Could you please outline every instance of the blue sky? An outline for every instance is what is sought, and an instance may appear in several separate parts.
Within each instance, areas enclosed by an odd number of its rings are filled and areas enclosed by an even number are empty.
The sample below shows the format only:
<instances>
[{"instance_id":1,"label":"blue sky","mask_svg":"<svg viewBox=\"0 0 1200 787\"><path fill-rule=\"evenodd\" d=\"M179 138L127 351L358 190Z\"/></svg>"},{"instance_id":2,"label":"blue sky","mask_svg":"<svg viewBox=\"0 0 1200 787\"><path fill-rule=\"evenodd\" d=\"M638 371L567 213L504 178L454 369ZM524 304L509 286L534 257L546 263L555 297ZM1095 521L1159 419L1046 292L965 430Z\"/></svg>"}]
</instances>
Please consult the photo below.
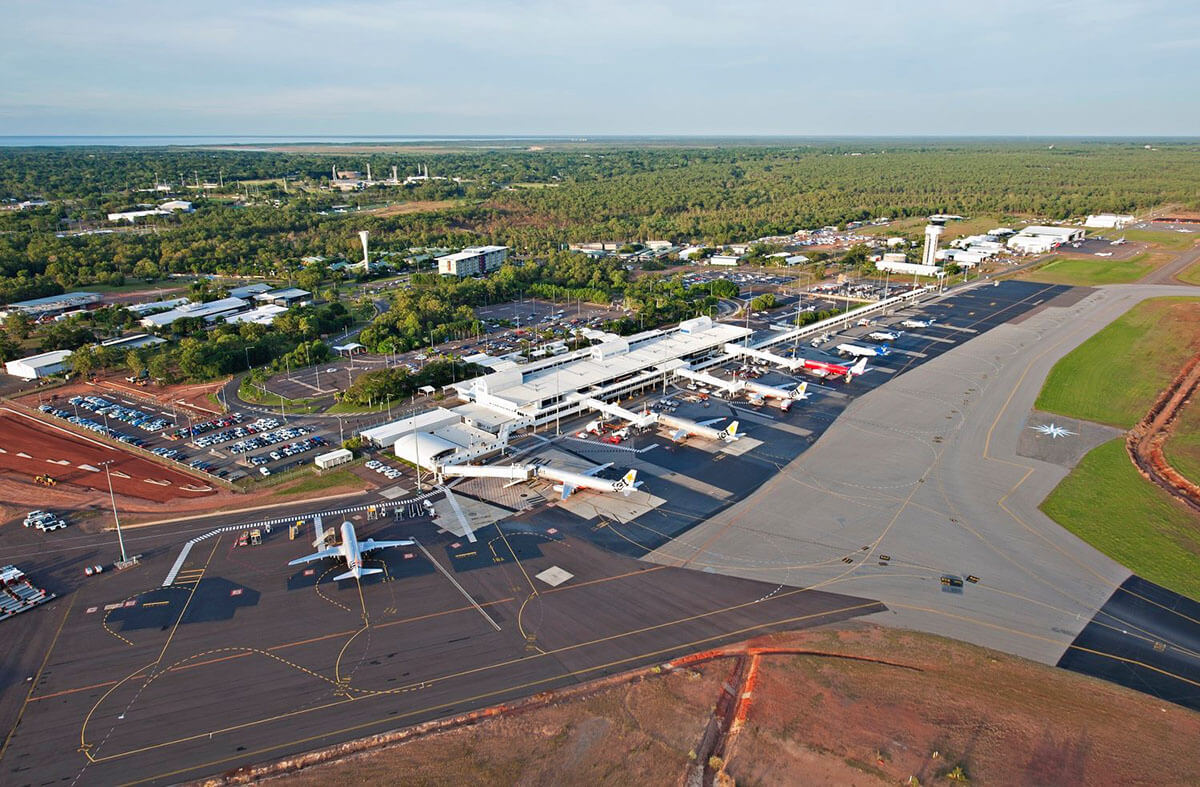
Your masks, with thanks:
<instances>
[{"instance_id":1,"label":"blue sky","mask_svg":"<svg viewBox=\"0 0 1200 787\"><path fill-rule=\"evenodd\" d=\"M0 39L0 134L264 134L268 135L519 134L1191 135L1200 134L1200 106L1195 85L1200 51L1200 6L1185 2L913 0L824 2L597 0L514 0L306 2L169 2L93 1L15 2L5 3Z\"/></svg>"}]
</instances>

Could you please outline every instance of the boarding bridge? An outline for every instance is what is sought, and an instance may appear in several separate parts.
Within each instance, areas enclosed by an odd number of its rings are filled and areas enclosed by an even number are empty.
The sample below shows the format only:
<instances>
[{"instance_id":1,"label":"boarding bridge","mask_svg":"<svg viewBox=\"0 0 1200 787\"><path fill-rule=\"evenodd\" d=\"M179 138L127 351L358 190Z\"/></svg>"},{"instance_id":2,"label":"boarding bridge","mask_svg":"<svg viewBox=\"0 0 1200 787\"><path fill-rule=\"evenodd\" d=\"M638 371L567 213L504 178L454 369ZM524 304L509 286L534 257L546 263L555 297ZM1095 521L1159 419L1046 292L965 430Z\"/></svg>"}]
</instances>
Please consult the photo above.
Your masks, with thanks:
<instances>
[{"instance_id":1,"label":"boarding bridge","mask_svg":"<svg viewBox=\"0 0 1200 787\"><path fill-rule=\"evenodd\" d=\"M635 426L642 427L653 423L653 414L636 413L618 405L591 398L581 400L582 405L606 415L626 421Z\"/></svg>"},{"instance_id":2,"label":"boarding bridge","mask_svg":"<svg viewBox=\"0 0 1200 787\"><path fill-rule=\"evenodd\" d=\"M780 356L765 350L753 348L738 344L725 344L724 353L734 357L744 357L759 360L777 366L782 367L794 372L803 367L803 361L799 359L788 358Z\"/></svg>"},{"instance_id":3,"label":"boarding bridge","mask_svg":"<svg viewBox=\"0 0 1200 787\"><path fill-rule=\"evenodd\" d=\"M740 381L728 381L703 372L681 368L675 370L674 374L679 377L723 390L732 395L738 395L746 385Z\"/></svg>"}]
</instances>

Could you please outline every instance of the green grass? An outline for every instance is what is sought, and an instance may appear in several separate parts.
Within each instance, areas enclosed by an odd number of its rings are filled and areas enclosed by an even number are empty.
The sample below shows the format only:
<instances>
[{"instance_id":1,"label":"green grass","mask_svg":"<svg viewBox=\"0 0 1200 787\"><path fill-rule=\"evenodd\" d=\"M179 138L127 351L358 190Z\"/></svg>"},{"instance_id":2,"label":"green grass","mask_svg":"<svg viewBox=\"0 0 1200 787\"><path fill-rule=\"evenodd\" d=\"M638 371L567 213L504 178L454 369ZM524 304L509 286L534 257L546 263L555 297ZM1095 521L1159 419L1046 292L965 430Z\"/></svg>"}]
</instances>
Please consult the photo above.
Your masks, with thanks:
<instances>
[{"instance_id":1,"label":"green grass","mask_svg":"<svg viewBox=\"0 0 1200 787\"><path fill-rule=\"evenodd\" d=\"M1050 372L1035 405L1039 410L1130 428L1147 412L1155 399L1200 344L1200 298L1156 298L1139 304L1061 359Z\"/></svg>"},{"instance_id":2,"label":"green grass","mask_svg":"<svg viewBox=\"0 0 1200 787\"><path fill-rule=\"evenodd\" d=\"M1165 231L1130 229L1126 230L1103 230L1102 235L1106 238L1115 239L1123 236L1128 241L1144 242L1157 244L1163 248L1176 251L1188 249L1197 239L1199 233L1181 233L1171 230L1163 230Z\"/></svg>"},{"instance_id":3,"label":"green grass","mask_svg":"<svg viewBox=\"0 0 1200 787\"><path fill-rule=\"evenodd\" d=\"M324 474L314 474L309 477L296 482L283 485L271 492L272 496L280 496L306 493L328 489L334 487L361 484L361 480L354 474L345 469L340 469Z\"/></svg>"},{"instance_id":4,"label":"green grass","mask_svg":"<svg viewBox=\"0 0 1200 787\"><path fill-rule=\"evenodd\" d=\"M1193 400L1185 404L1176 422L1174 430L1163 446L1165 457L1172 466L1192 482L1200 484L1200 401Z\"/></svg>"},{"instance_id":5,"label":"green grass","mask_svg":"<svg viewBox=\"0 0 1200 787\"><path fill-rule=\"evenodd\" d=\"M1121 437L1094 448L1041 504L1042 510L1062 526L1141 576L1192 598L1200 598L1200 519L1140 475L1127 455Z\"/></svg>"},{"instance_id":6,"label":"green grass","mask_svg":"<svg viewBox=\"0 0 1200 787\"><path fill-rule=\"evenodd\" d=\"M1176 275L1179 280L1191 284L1200 285L1200 260L1192 264Z\"/></svg>"},{"instance_id":7,"label":"green grass","mask_svg":"<svg viewBox=\"0 0 1200 787\"><path fill-rule=\"evenodd\" d=\"M1038 267L1021 273L1019 278L1040 282L1078 286L1090 286L1128 283L1136 281L1157 267L1159 262L1146 253L1142 253L1125 260L1113 260L1108 258L1092 259L1082 259L1054 257Z\"/></svg>"},{"instance_id":8,"label":"green grass","mask_svg":"<svg viewBox=\"0 0 1200 787\"><path fill-rule=\"evenodd\" d=\"M319 411L321 407L320 403L322 400L314 398L302 399L289 399L273 393L265 392L256 386L250 384L244 378L239 387L238 394L240 398L247 402L269 407L279 408L282 403L288 414L307 414Z\"/></svg>"}]
</instances>

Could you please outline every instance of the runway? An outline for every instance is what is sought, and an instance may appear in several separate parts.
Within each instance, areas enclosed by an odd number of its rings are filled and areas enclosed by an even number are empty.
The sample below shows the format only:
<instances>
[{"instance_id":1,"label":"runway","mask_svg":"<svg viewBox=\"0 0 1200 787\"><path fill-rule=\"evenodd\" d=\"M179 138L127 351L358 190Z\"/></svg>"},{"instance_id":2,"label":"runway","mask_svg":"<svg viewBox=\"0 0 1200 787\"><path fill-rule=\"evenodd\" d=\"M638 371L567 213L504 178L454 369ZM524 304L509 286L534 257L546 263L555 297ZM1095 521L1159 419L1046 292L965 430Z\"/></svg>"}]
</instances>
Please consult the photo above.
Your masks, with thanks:
<instances>
[{"instance_id":1,"label":"runway","mask_svg":"<svg viewBox=\"0 0 1200 787\"><path fill-rule=\"evenodd\" d=\"M660 564L704 568L726 574L868 595L884 602L888 610L872 617L876 622L942 634L1056 665L1130 573L1050 520L1036 507L1069 471L1066 466L1030 458L1019 450L1033 402L1052 364L1143 298L1195 293L1185 287L1133 285L1047 299L1015 320L979 333L970 343L894 376L888 385L854 400L815 445L738 504L657 548L648 558ZM1200 676L1200 662L1187 644L1195 634L1195 621L1175 613L1163 634L1184 650L1189 676ZM989 287L980 287L970 297L977 303L990 296ZM941 583L944 576L961 580L961 588Z\"/></svg>"}]
</instances>

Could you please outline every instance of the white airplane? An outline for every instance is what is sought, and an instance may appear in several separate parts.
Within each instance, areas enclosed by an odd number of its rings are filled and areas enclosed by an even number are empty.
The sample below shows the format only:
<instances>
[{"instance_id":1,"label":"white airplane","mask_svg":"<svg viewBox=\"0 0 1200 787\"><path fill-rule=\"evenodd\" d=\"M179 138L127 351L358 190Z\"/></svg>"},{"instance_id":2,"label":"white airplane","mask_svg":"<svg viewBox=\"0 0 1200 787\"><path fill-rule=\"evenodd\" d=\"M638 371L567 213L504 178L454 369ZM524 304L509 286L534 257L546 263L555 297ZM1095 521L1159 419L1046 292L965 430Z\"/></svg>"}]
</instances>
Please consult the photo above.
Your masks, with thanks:
<instances>
[{"instance_id":1,"label":"white airplane","mask_svg":"<svg viewBox=\"0 0 1200 787\"><path fill-rule=\"evenodd\" d=\"M884 330L878 330L867 334L867 338L873 341L895 341L901 335L899 332Z\"/></svg>"},{"instance_id":2,"label":"white airplane","mask_svg":"<svg viewBox=\"0 0 1200 787\"><path fill-rule=\"evenodd\" d=\"M864 345L849 343L838 344L835 348L839 355L857 357L872 357L888 355L891 351L885 346Z\"/></svg>"},{"instance_id":3,"label":"white airplane","mask_svg":"<svg viewBox=\"0 0 1200 787\"><path fill-rule=\"evenodd\" d=\"M364 568L362 555L368 552L383 548L410 546L415 543L410 540L386 541L377 541L370 539L358 542L353 524L345 520L341 526L341 544L291 561L287 565L294 566L324 559L342 557L346 562L350 570L334 577L335 582L351 578L361 579L363 576L382 573L382 568Z\"/></svg>"},{"instance_id":4,"label":"white airplane","mask_svg":"<svg viewBox=\"0 0 1200 787\"><path fill-rule=\"evenodd\" d=\"M611 466L612 462L589 469L581 473L544 466L538 466L536 470L538 476L560 482L552 488L561 493L561 499L564 500L580 488L609 493L619 492L626 496L642 485L636 481L636 469L631 469L619 480L613 481L595 477L597 473Z\"/></svg>"},{"instance_id":5,"label":"white airplane","mask_svg":"<svg viewBox=\"0 0 1200 787\"><path fill-rule=\"evenodd\" d=\"M697 436L707 439L728 442L738 439L742 436L737 430L738 421L733 421L724 429L716 429L711 425L725 419L718 418L700 422L696 422L673 416L660 416L660 423L669 427L674 427L674 431L669 435L674 442L681 442L692 436Z\"/></svg>"},{"instance_id":6,"label":"white airplane","mask_svg":"<svg viewBox=\"0 0 1200 787\"><path fill-rule=\"evenodd\" d=\"M936 320L934 319L927 320L907 319L900 323L901 326L907 328L926 328L931 326Z\"/></svg>"}]
</instances>

